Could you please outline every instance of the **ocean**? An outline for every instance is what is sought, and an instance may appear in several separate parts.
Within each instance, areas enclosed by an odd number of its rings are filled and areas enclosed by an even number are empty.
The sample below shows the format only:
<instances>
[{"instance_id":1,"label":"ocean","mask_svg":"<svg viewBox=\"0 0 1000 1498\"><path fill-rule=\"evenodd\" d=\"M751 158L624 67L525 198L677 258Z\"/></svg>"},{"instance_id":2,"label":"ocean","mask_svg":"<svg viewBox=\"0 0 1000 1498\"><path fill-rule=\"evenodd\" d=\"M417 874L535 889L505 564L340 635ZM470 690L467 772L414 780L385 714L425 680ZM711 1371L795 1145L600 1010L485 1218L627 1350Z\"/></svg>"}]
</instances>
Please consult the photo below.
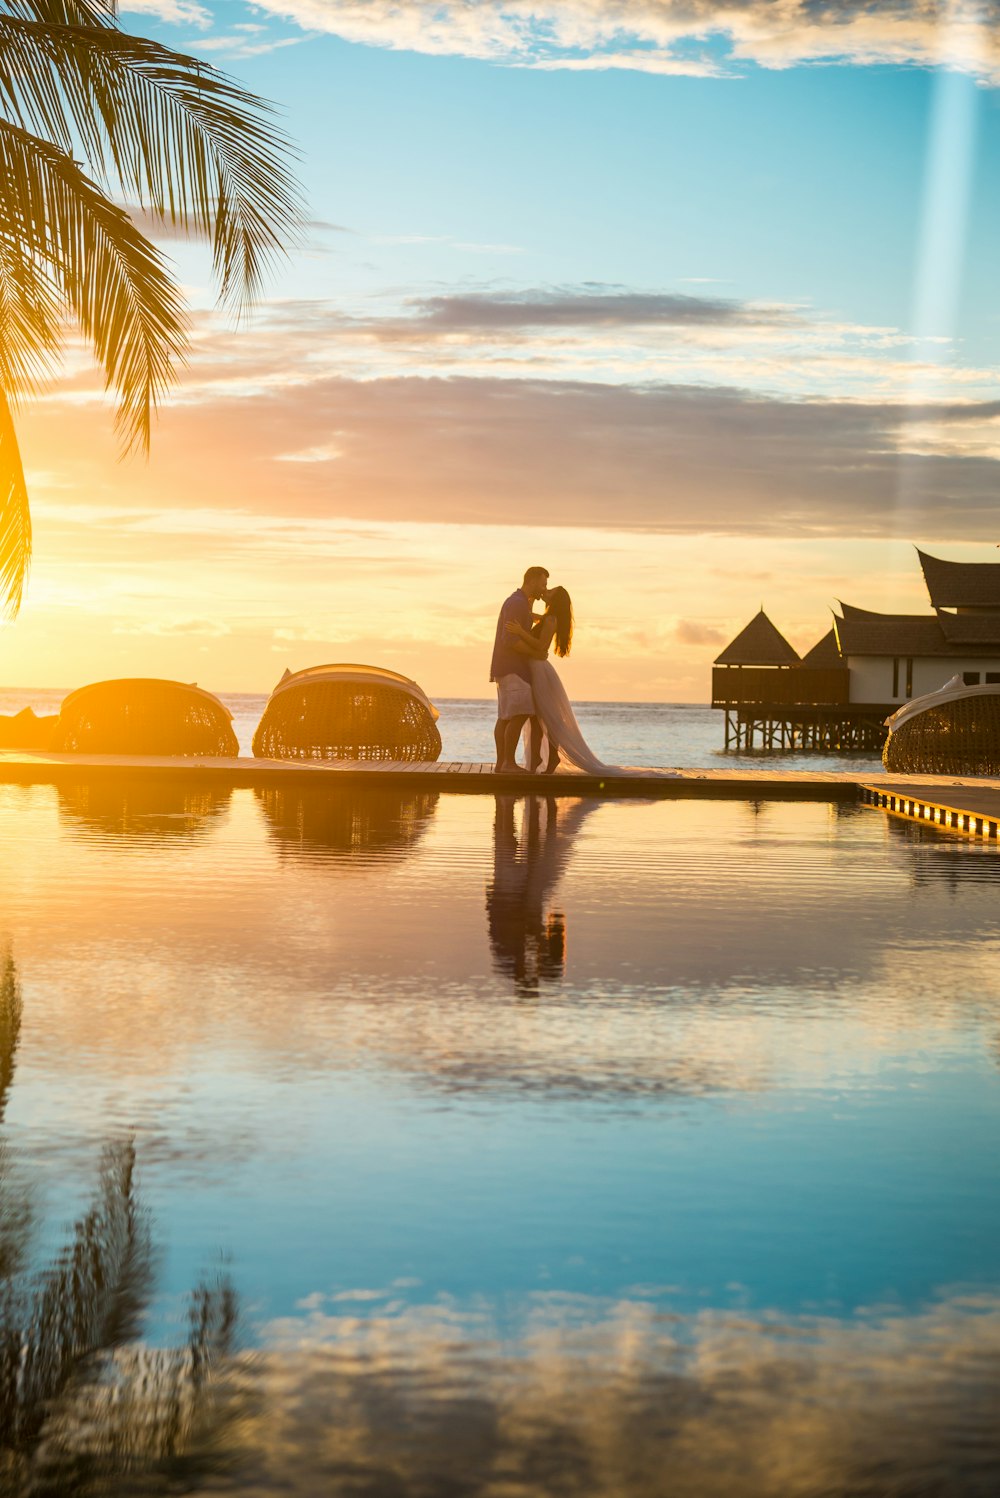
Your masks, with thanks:
<instances>
[{"instance_id":1,"label":"ocean","mask_svg":"<svg viewBox=\"0 0 1000 1498\"><path fill-rule=\"evenodd\" d=\"M723 749L723 713L702 704L611 702L581 702L575 706L582 730L595 752L607 763L641 767L813 769L856 774L880 767L877 757L864 754L830 754L765 751L726 753ZM443 744L442 760L485 762L493 758L494 699L436 699ZM218 693L232 713L241 754L250 755L253 732L263 712L267 694ZM29 705L39 714L57 712L67 689L39 688L0 688L0 714L12 714Z\"/></svg>"}]
</instances>

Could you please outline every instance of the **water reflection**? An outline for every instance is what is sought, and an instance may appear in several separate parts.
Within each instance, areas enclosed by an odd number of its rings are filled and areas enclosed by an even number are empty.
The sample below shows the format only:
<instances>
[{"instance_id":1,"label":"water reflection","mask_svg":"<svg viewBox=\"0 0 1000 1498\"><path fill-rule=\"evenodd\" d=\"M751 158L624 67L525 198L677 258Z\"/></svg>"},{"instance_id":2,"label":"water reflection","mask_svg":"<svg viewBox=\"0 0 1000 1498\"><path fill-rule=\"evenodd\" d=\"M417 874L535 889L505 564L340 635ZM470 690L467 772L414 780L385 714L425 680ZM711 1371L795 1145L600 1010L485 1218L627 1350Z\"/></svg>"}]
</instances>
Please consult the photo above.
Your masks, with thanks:
<instances>
[{"instance_id":1,"label":"water reflection","mask_svg":"<svg viewBox=\"0 0 1000 1498\"><path fill-rule=\"evenodd\" d=\"M188 839L204 834L218 821L229 806L232 790L213 787L192 788L167 781L82 781L59 789L59 808L62 819L85 832L124 841L163 842L181 838Z\"/></svg>"},{"instance_id":2,"label":"water reflection","mask_svg":"<svg viewBox=\"0 0 1000 1498\"><path fill-rule=\"evenodd\" d=\"M164 1318L142 1284L126 1339L80 1359L21 1459L33 1472L115 1471L106 1492L183 1489L178 1463L225 1459L198 1491L379 1494L799 1495L993 1493L983 1475L999 1458L985 1393L997 1380L999 1197L988 1150L1000 1099L991 1051L1000 1012L994 890L964 876L987 856L956 840L942 851L962 864L953 893L917 873L943 846L888 834L883 818L817 805L611 804L522 799L284 794L280 805L238 790L217 831L177 857L167 836L131 845L126 868L95 839L55 828L54 792L0 792L6 859L0 862L0 910L16 939L27 1001L22 1029L16 972L1 987L7 1098L0 1226L16 1221L12 1181L33 1178L43 1202L79 1201L79 1159L109 1133L135 1129L169 1236L170 1305L226 1243L239 1244L239 1290L264 1319L257 1354L221 1355L210 1404L187 1374L203 1354L139 1344ZM986 1286L982 1299L935 1301L940 1286ZM204 1300L206 1324L232 1318L217 1297ZM20 1244L36 1243L22 1214Z\"/></svg>"},{"instance_id":3,"label":"water reflection","mask_svg":"<svg viewBox=\"0 0 1000 1498\"><path fill-rule=\"evenodd\" d=\"M69 1243L45 1271L26 1273L33 1220L31 1202L4 1142L0 1142L0 1491L4 1496L114 1493L125 1470L180 1457L197 1429L202 1439L210 1411L209 1388L213 1368L232 1351L237 1302L229 1284L199 1285L189 1300L189 1334L183 1348L153 1349L137 1340L153 1284L153 1247L149 1220L137 1195L135 1143L128 1139L104 1147L96 1199L75 1224ZM21 986L14 958L8 951L0 969L0 1121L13 1078L22 1014Z\"/></svg>"},{"instance_id":4,"label":"water reflection","mask_svg":"<svg viewBox=\"0 0 1000 1498\"><path fill-rule=\"evenodd\" d=\"M129 1140L105 1149L97 1198L75 1225L70 1242L51 1267L23 1286L9 1269L0 1284L0 1490L6 1495L117 1492L124 1473L180 1456L209 1417L210 1376L221 1358L231 1352L237 1305L229 1285L199 1286L190 1299L189 1334L183 1348L153 1349L136 1340L152 1285L153 1249L148 1220L137 1196L134 1147ZM6 1218L8 1203L2 1197L0 1212Z\"/></svg>"},{"instance_id":5,"label":"water reflection","mask_svg":"<svg viewBox=\"0 0 1000 1498\"><path fill-rule=\"evenodd\" d=\"M30 1201L22 1183L13 1181L6 1142L0 1137L0 1329L2 1325L3 1288L7 1280L20 1266L24 1258L31 1218ZM8 949L0 966L0 1123L3 1122L9 1092L13 1079L22 1018L22 996L19 976L12 954Z\"/></svg>"},{"instance_id":6,"label":"water reflection","mask_svg":"<svg viewBox=\"0 0 1000 1498\"><path fill-rule=\"evenodd\" d=\"M914 885L945 884L954 892L964 885L1000 885L1000 847L994 842L973 840L963 834L906 821L885 813L890 842L895 846L902 845L907 851Z\"/></svg>"},{"instance_id":7,"label":"water reflection","mask_svg":"<svg viewBox=\"0 0 1000 1498\"><path fill-rule=\"evenodd\" d=\"M23 1006L20 981L12 953L8 950L0 960L0 1122L2 1122L6 1105L7 1096L14 1074L16 1054L20 1033Z\"/></svg>"},{"instance_id":8,"label":"water reflection","mask_svg":"<svg viewBox=\"0 0 1000 1498\"><path fill-rule=\"evenodd\" d=\"M362 794L349 788L333 786L301 789L261 788L254 792L271 834L282 853L332 853L363 859L371 853L405 855L423 836L438 805L438 792L416 794L393 790L367 790Z\"/></svg>"},{"instance_id":9,"label":"water reflection","mask_svg":"<svg viewBox=\"0 0 1000 1498\"><path fill-rule=\"evenodd\" d=\"M875 1315L843 1325L816 1317L762 1321L710 1313L681 1320L642 1300L609 1305L583 1298L538 1296L527 1306L515 1334L501 1332L486 1307L469 1313L446 1301L394 1315L392 1308L366 1319L317 1312L268 1327L270 1347L230 1366L225 1390L242 1419L230 1425L229 1473L217 1475L211 1490L266 1495L364 1494L371 1498L512 1494L533 1498L861 1498L993 1495L1000 1454L995 1398L1000 1374L1000 1301L953 1298L912 1316Z\"/></svg>"},{"instance_id":10,"label":"water reflection","mask_svg":"<svg viewBox=\"0 0 1000 1498\"><path fill-rule=\"evenodd\" d=\"M520 829L515 821L519 798L504 795L496 796L493 838L493 875L485 892L490 945L497 972L513 981L517 993L527 996L537 995L542 984L559 980L564 972L566 952L566 918L564 912L550 909L549 902L568 863L571 847L586 818L599 804L592 800L559 801L554 797L526 796L520 804Z\"/></svg>"}]
</instances>

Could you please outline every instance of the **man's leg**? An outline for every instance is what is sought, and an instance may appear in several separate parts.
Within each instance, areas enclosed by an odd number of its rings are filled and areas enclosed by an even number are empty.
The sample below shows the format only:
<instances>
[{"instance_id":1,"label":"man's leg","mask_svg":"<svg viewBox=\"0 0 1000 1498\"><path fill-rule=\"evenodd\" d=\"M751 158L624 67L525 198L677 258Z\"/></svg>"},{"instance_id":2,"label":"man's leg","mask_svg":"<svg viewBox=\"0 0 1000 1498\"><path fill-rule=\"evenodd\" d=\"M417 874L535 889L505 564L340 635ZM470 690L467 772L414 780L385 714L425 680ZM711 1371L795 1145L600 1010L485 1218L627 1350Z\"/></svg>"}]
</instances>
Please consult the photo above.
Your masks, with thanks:
<instances>
[{"instance_id":1,"label":"man's leg","mask_svg":"<svg viewBox=\"0 0 1000 1498\"><path fill-rule=\"evenodd\" d=\"M496 751L495 768L499 769L504 760L505 741L507 720L498 717L494 732Z\"/></svg>"},{"instance_id":2,"label":"man's leg","mask_svg":"<svg viewBox=\"0 0 1000 1498\"><path fill-rule=\"evenodd\" d=\"M528 715L523 714L506 720L506 726L504 742L504 754L499 768L508 772L519 768L516 763L516 753L521 734Z\"/></svg>"}]
</instances>

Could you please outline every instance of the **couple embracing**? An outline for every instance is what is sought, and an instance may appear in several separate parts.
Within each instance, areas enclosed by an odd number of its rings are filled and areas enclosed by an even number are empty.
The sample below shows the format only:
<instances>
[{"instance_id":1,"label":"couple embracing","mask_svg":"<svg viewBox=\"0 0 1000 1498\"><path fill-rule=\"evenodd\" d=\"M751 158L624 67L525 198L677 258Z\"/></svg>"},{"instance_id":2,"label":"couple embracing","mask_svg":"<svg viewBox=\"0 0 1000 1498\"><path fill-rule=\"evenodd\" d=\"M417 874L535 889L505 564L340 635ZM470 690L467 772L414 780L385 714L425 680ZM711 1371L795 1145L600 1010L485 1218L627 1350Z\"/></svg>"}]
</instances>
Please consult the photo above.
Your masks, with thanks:
<instances>
[{"instance_id":1,"label":"couple embracing","mask_svg":"<svg viewBox=\"0 0 1000 1498\"><path fill-rule=\"evenodd\" d=\"M570 653L573 630L573 612L569 593L562 587L548 587L548 571L540 567L529 567L521 584L502 605L498 621L490 677L498 692L498 718L495 731L497 773L553 773L562 761L590 774L629 773L601 762L587 746L559 675L549 658L550 649L561 658ZM527 768L516 764L516 751L527 724ZM546 605L544 614L534 615L532 605L541 599Z\"/></svg>"}]
</instances>

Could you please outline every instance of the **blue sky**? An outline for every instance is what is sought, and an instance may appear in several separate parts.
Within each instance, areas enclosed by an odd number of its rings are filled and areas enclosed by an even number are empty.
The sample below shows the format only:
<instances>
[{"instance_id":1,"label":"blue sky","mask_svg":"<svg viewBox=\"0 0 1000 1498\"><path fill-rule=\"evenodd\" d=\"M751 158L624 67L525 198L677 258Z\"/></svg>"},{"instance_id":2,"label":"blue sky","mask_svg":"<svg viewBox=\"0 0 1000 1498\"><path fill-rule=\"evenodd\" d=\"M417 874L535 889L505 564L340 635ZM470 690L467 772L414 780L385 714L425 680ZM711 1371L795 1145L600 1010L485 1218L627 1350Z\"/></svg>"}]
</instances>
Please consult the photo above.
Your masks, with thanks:
<instances>
[{"instance_id":1,"label":"blue sky","mask_svg":"<svg viewBox=\"0 0 1000 1498\"><path fill-rule=\"evenodd\" d=\"M268 20L265 35L296 44L246 58L224 47L209 54L280 104L304 153L303 174L314 216L368 233L425 235L459 243L517 245L524 258L482 255L465 276L500 275L514 282L528 270L546 280L576 283L593 280L654 288L710 277L738 297L800 301L863 321L911 327L930 131L941 73L924 67L854 66L847 62L774 71L745 61L726 78L668 78L617 68L581 74L364 46ZM1000 218L1000 103L996 92L958 74L974 120L974 177L959 322L956 333L979 348L1000 310L994 267ZM454 278L461 253L446 246L411 247L407 275ZM221 33L264 13L237 3L212 6ZM204 50L207 36L194 27L160 27L165 39ZM393 257L385 256L378 269L392 275Z\"/></svg>"},{"instance_id":2,"label":"blue sky","mask_svg":"<svg viewBox=\"0 0 1000 1498\"><path fill-rule=\"evenodd\" d=\"M832 594L875 607L925 607L910 542L953 555L992 555L1000 458L998 253L1000 239L1000 9L957 0L811 6L804 0L744 0L725 10L694 0L265 0L257 6L189 0L131 0L122 23L204 56L273 100L300 150L309 226L255 318L235 334L214 310L207 253L161 235L195 307L193 360L162 415L149 468L121 467L87 404L96 382L79 368L28 420L25 440L39 520L33 618L20 625L23 671L52 673L68 628L59 610L85 608L119 664L197 648L220 686L262 685L291 638L310 656L358 654L407 667L437 691L482 692L480 657L492 627L483 606L441 609L472 554L483 559L482 595L501 593L527 553L574 563L573 588L583 605L577 689L585 695L704 696L711 657L762 601L804 649L825 629ZM367 556L377 531L387 633L357 628L373 583L347 560L307 628L297 616L316 556ZM207 620L139 545L169 533L217 594ZM100 576L86 601L70 576L82 545ZM608 596L624 588L635 616L626 632ZM636 536L655 576L636 587ZM266 569L279 537L288 572ZM657 677L624 659L653 653ZM72 448L55 462L55 433Z\"/></svg>"}]
</instances>

